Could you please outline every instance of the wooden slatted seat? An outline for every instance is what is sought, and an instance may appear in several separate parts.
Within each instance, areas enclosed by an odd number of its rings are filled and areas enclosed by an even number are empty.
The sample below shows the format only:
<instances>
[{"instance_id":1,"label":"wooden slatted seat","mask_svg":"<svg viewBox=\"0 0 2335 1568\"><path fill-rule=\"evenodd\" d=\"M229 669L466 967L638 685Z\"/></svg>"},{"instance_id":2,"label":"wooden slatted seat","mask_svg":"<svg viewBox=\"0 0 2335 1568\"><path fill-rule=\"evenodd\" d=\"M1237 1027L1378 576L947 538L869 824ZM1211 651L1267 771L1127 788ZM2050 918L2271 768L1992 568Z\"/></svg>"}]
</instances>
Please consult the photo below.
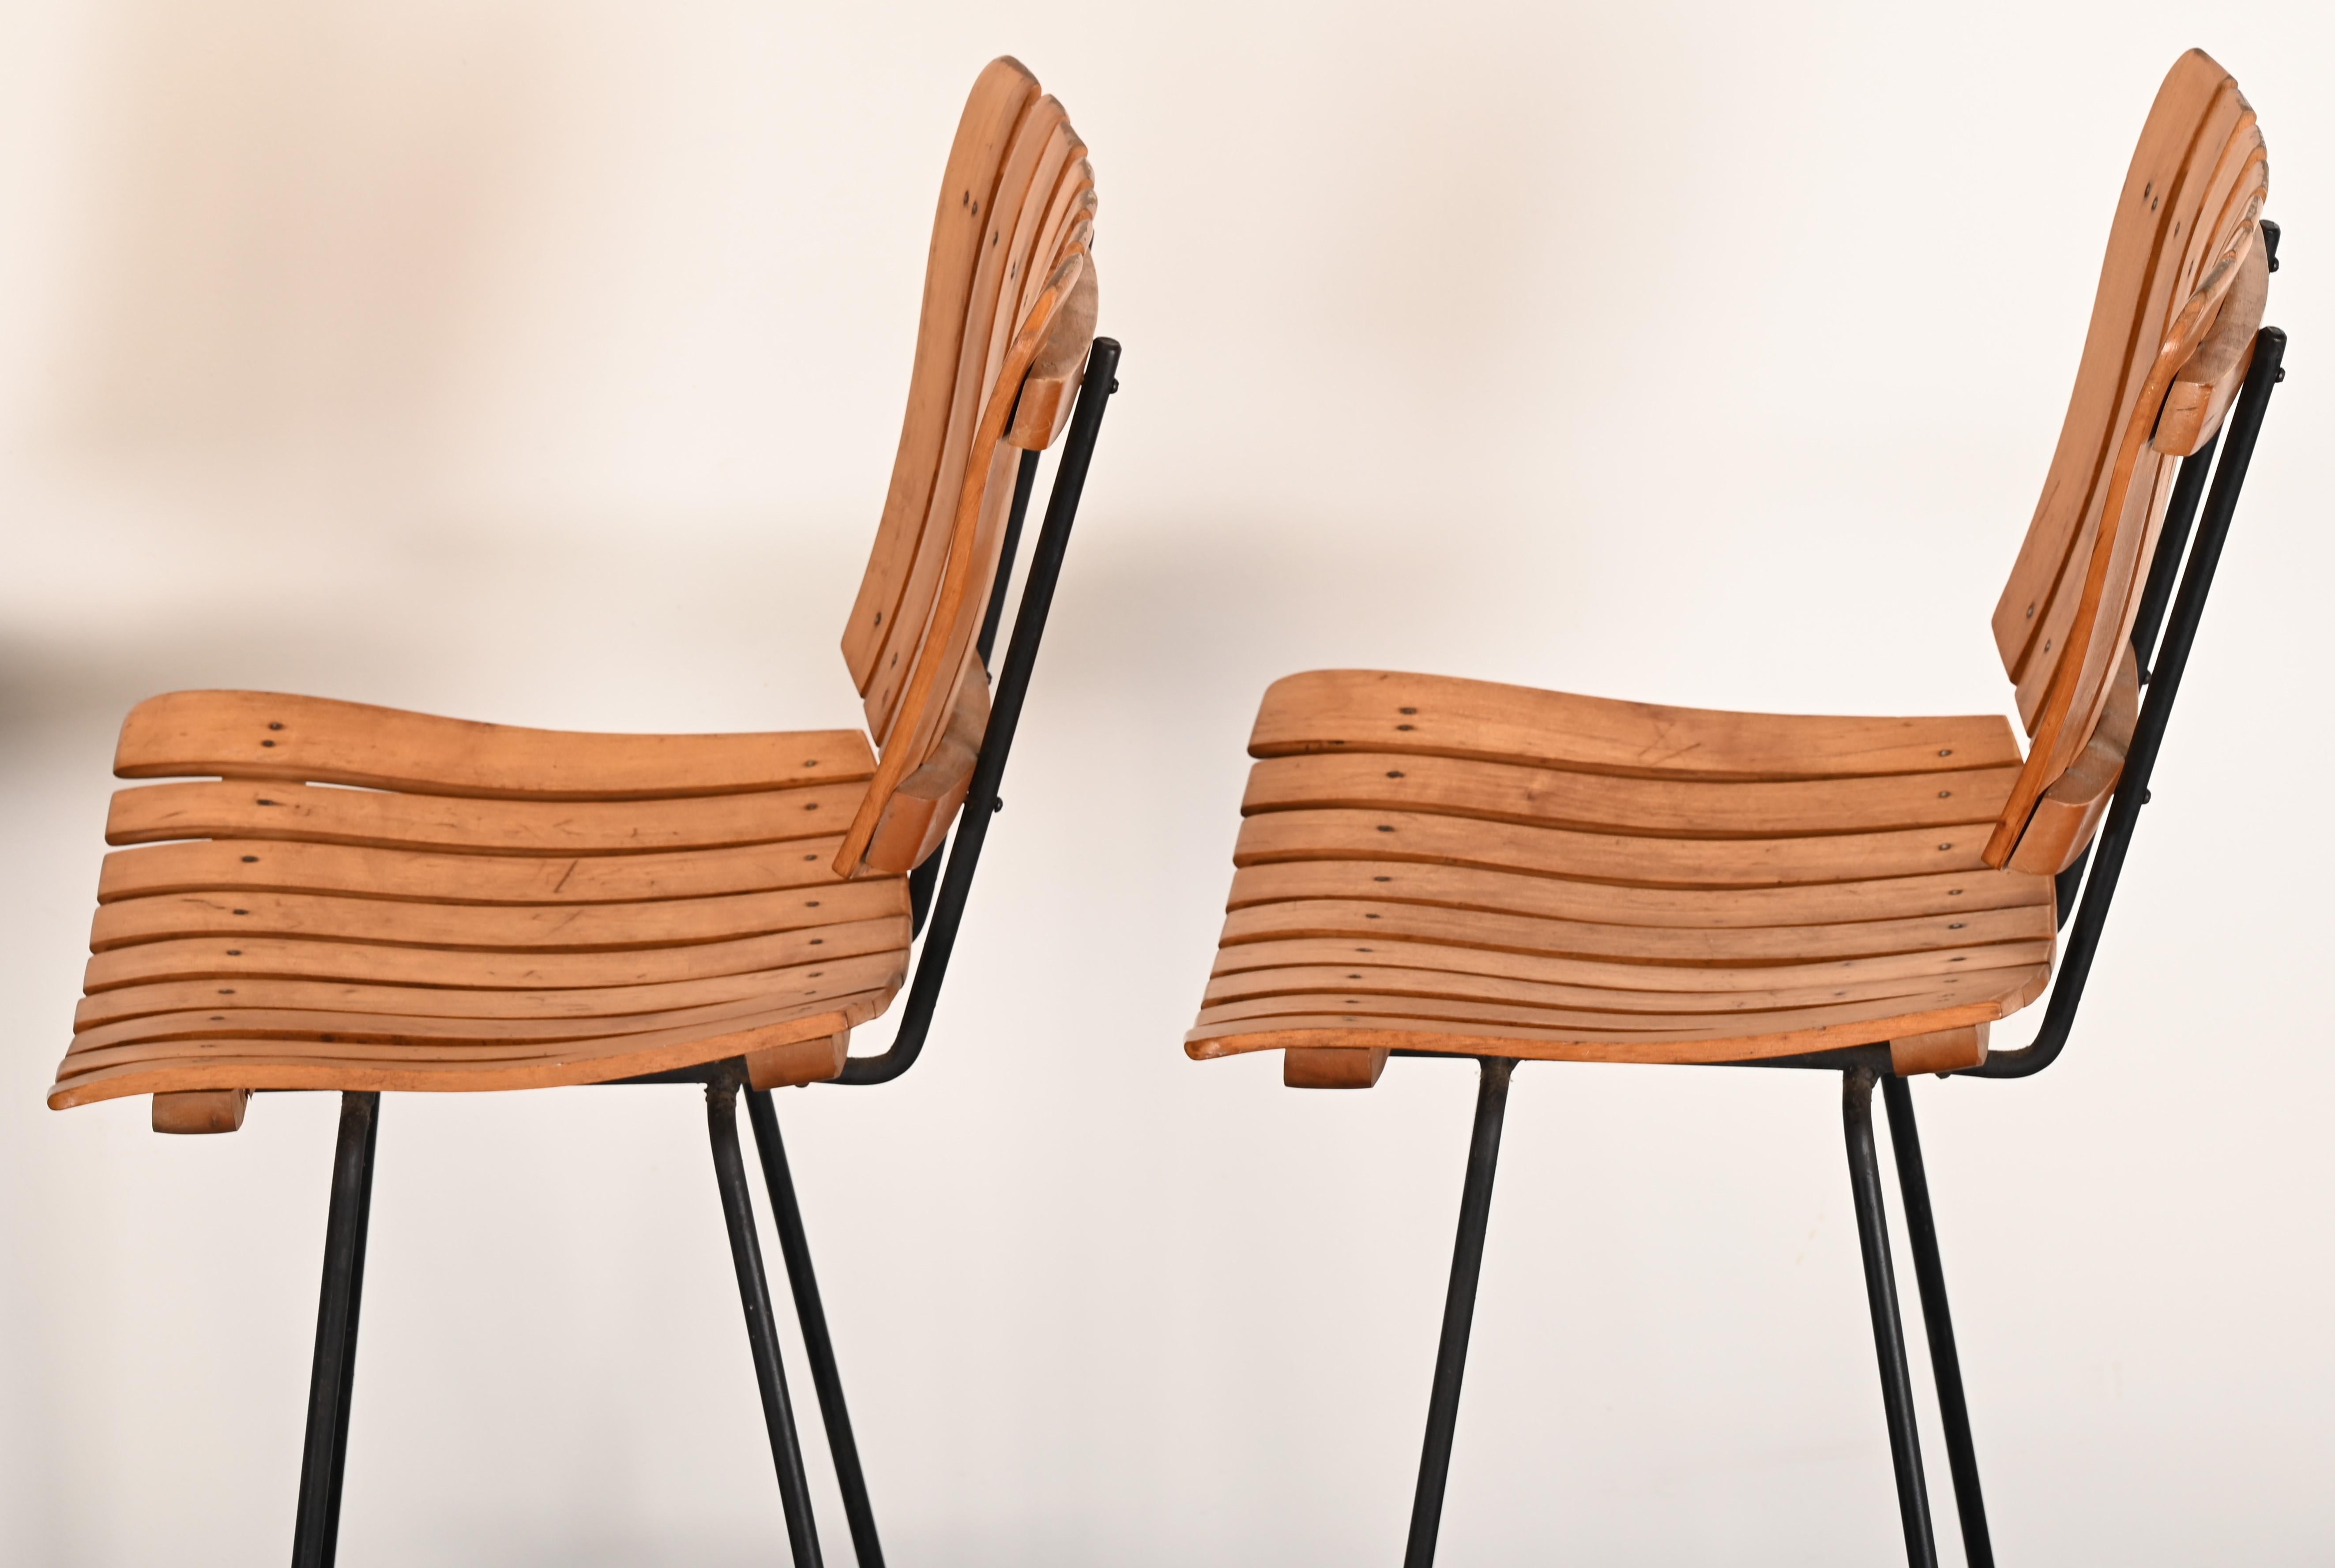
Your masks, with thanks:
<instances>
[{"instance_id":1,"label":"wooden slatted seat","mask_svg":"<svg viewBox=\"0 0 2335 1568\"><path fill-rule=\"evenodd\" d=\"M1981 853L2022 760L2006 719L1833 719L1727 713L1604 701L1462 680L1376 672L1323 672L1276 682L1258 720L1226 925L1190 1050L1197 1057L1292 1049L1292 1082L1371 1081L1390 1046L1564 1060L1712 1062L1951 1032L1965 1051L1992 1021L2032 999L2047 980L2055 929L2050 876L1988 868ZM1925 1062L1948 1042L1924 1041Z\"/></svg>"},{"instance_id":2,"label":"wooden slatted seat","mask_svg":"<svg viewBox=\"0 0 2335 1568\"><path fill-rule=\"evenodd\" d=\"M976 868L1117 367L1119 344L1096 335L1095 173L1062 107L1010 57L983 70L964 108L937 198L906 416L868 566L841 640L867 730L705 735L561 734L266 692L178 692L140 703L122 726L111 814L82 999L48 1102L56 1108L149 1094L158 1132L233 1132L257 1090L340 1090L342 1103L296 1532L295 1568L325 1568L334 1553L382 1091L480 1091L611 1082L698 1083L794 1563L822 1561L748 1186L736 1110L745 1099L856 1554L867 1565L883 1559L770 1089L783 1084L888 1082L922 1050ZM1042 451L1061 450L993 691L991 661ZM888 1050L851 1058L851 1030L882 1013L906 984L910 996Z\"/></svg>"},{"instance_id":3,"label":"wooden slatted seat","mask_svg":"<svg viewBox=\"0 0 2335 1568\"><path fill-rule=\"evenodd\" d=\"M746 1055L765 1084L833 1077L850 1028L879 1013L904 980L911 931L905 876L840 877L833 864L877 764L858 731L695 736L563 734L475 724L313 699L231 692L179 693L141 703L126 722L115 769L127 779L208 773L218 781L140 784L115 795L99 896L83 1002L51 1103L62 1106L137 1092L266 1089L515 1089L586 1082Z\"/></svg>"},{"instance_id":4,"label":"wooden slatted seat","mask_svg":"<svg viewBox=\"0 0 2335 1568\"><path fill-rule=\"evenodd\" d=\"M1519 1060L1775 1065L1839 1072L1845 1140L1908 1563L1936 1564L1872 1110L1876 1088L1886 1106L1966 1554L1974 1568L1993 1560L1908 1079L1922 1071L2020 1078L2048 1067L2066 1043L2283 353L2284 334L2262 324L2277 231L2261 219L2268 165L2253 111L2222 67L2193 50L2161 84L2119 198L2072 399L2040 499L1992 623L2026 745L2008 717L1815 717L1686 710L1421 674L1340 669L1292 676L1270 687L1259 715L1222 937L1186 1051L1201 1060L1278 1050L1291 1087L1370 1088L1392 1055L1477 1060L1475 1116L1404 1563L1430 1568L1436 1547L1507 1096ZM2034 1041L1999 1050L1991 1026L2049 992Z\"/></svg>"}]
</instances>

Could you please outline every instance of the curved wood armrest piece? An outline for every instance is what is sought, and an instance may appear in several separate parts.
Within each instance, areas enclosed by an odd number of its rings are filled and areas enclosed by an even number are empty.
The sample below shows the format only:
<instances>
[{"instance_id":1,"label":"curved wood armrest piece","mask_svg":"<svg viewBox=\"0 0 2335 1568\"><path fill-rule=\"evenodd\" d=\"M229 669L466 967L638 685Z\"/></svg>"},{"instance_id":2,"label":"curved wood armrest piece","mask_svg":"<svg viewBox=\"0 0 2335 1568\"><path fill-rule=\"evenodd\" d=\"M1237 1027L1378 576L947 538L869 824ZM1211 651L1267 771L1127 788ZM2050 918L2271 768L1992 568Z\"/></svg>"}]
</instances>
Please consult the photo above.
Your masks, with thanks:
<instances>
[{"instance_id":1,"label":"curved wood armrest piece","mask_svg":"<svg viewBox=\"0 0 2335 1568\"><path fill-rule=\"evenodd\" d=\"M2254 341L2266 310L2268 269L2267 252L2257 227L2210 333L2175 375L2150 443L2157 452L2185 457L2198 452L2217 431L2250 367Z\"/></svg>"},{"instance_id":2,"label":"curved wood armrest piece","mask_svg":"<svg viewBox=\"0 0 2335 1568\"><path fill-rule=\"evenodd\" d=\"M2107 808L2121 774L2138 714L2139 692L2136 657L2128 646L2112 680L2106 707L2083 753L2040 798L2007 866L2010 870L2053 876L2071 865L2087 847Z\"/></svg>"},{"instance_id":3,"label":"curved wood armrest piece","mask_svg":"<svg viewBox=\"0 0 2335 1568\"><path fill-rule=\"evenodd\" d=\"M876 874L906 874L939 848L966 794L985 733L990 711L988 677L976 653L962 679L947 725L932 756L903 781L885 805L862 864Z\"/></svg>"},{"instance_id":4,"label":"curved wood armrest piece","mask_svg":"<svg viewBox=\"0 0 2335 1568\"><path fill-rule=\"evenodd\" d=\"M1098 320L1099 296L1094 267L1089 262L1074 286L1023 383L1007 444L1023 450L1044 450L1052 444L1066 426L1076 402Z\"/></svg>"}]
</instances>

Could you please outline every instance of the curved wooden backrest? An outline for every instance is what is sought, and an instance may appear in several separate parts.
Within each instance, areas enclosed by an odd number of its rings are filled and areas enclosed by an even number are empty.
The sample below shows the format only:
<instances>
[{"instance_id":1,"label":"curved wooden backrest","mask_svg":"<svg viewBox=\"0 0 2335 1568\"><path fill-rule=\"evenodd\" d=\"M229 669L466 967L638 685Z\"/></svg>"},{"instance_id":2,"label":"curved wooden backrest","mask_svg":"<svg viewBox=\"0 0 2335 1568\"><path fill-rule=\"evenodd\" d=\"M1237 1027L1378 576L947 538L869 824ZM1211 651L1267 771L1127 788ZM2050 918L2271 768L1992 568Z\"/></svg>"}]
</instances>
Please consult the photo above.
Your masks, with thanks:
<instances>
[{"instance_id":1,"label":"curved wooden backrest","mask_svg":"<svg viewBox=\"0 0 2335 1568\"><path fill-rule=\"evenodd\" d=\"M1092 167L1063 110L1018 62L1003 57L985 68L970 94L947 164L934 227L915 364L896 464L873 553L841 644L881 756L876 777L835 863L839 874L906 871L935 849L964 795L987 720L987 679L973 644L995 576L1020 451L1048 447L1067 422L1093 332L1098 297L1090 252L1095 199Z\"/></svg>"},{"instance_id":2,"label":"curved wooden backrest","mask_svg":"<svg viewBox=\"0 0 2335 1568\"><path fill-rule=\"evenodd\" d=\"M1993 631L2033 743L1985 854L1990 865L2009 863L2040 801L2084 755L2114 694L2179 457L2196 451L2214 432L2244 373L2261 316L2267 273L2259 218L2267 188L2266 150L2253 112L2227 72L2194 49L2175 63L2153 103L2119 199L2073 396L2038 509L1993 619Z\"/></svg>"}]
</instances>

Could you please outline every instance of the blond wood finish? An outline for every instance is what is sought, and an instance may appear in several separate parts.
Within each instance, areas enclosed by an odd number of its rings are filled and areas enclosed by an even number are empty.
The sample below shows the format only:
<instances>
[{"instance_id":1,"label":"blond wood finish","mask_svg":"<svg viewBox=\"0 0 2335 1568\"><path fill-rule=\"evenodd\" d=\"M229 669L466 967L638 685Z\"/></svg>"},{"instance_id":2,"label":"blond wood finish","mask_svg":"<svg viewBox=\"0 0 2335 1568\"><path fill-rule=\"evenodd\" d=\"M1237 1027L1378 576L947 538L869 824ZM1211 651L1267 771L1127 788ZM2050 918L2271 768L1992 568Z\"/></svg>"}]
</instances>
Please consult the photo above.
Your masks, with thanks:
<instances>
[{"instance_id":1,"label":"blond wood finish","mask_svg":"<svg viewBox=\"0 0 2335 1568\"><path fill-rule=\"evenodd\" d=\"M2137 721L2140 696L2136 656L2127 644L2109 692L2107 703L2082 755L2041 796L2007 866L2012 870L2051 875L2067 868L2086 847L2110 804Z\"/></svg>"},{"instance_id":2,"label":"blond wood finish","mask_svg":"<svg viewBox=\"0 0 2335 1568\"><path fill-rule=\"evenodd\" d=\"M1268 688L1251 740L1251 754L1262 758L1350 750L1545 765L1583 773L1716 780L1826 779L2018 766L2021 760L2011 729L1996 716L1938 719L1851 718L1735 713L1617 701L1447 677L1379 671L1335 670L1292 675Z\"/></svg>"},{"instance_id":3,"label":"blond wood finish","mask_svg":"<svg viewBox=\"0 0 2335 1568\"><path fill-rule=\"evenodd\" d=\"M955 704L957 683L974 676L974 639L997 565L1007 485L966 483L947 550L949 568L942 578L931 617L933 634L918 650L867 795L855 817L836 862L839 874L857 874L885 808L900 782L930 759ZM1009 350L1003 375L990 398L974 439L976 449L993 455L991 479L999 479L1012 459L1002 441L1019 381L1045 343L1062 305L1084 272L1084 257L1073 254L1061 264Z\"/></svg>"},{"instance_id":4,"label":"blond wood finish","mask_svg":"<svg viewBox=\"0 0 2335 1568\"><path fill-rule=\"evenodd\" d=\"M1039 92L1035 78L1016 61L1003 57L983 69L968 99L945 169L929 248L918 336L898 450L871 558L842 642L843 652L856 684L864 693L874 675L936 491L950 420L956 405L957 370L973 286L973 268L982 251L1000 168L1015 129Z\"/></svg>"},{"instance_id":5,"label":"blond wood finish","mask_svg":"<svg viewBox=\"0 0 2335 1568\"><path fill-rule=\"evenodd\" d=\"M2219 428L2250 366L2256 336L2265 315L2268 286L2267 246L2257 244L2246 247L2232 288L2217 311L2212 329L2193 356L2176 373L2149 444L2159 453L2176 457L2195 454Z\"/></svg>"},{"instance_id":6,"label":"blond wood finish","mask_svg":"<svg viewBox=\"0 0 2335 1568\"><path fill-rule=\"evenodd\" d=\"M857 736L627 737L525 731L252 693L177 693L132 712L121 751L124 771L248 767L247 750L264 750L274 778L139 784L118 792L108 823L112 841L140 844L108 857L75 1033L49 1098L56 1107L151 1091L158 1129L232 1131L251 1089L504 1089L590 1081L744 1055L759 1080L803 1083L835 1074L849 1028L879 1011L906 979L909 900L899 876L841 881L828 864L873 759ZM297 778L398 780L412 788L334 788ZM418 756L444 770L423 778Z\"/></svg>"},{"instance_id":7,"label":"blond wood finish","mask_svg":"<svg viewBox=\"0 0 2335 1568\"><path fill-rule=\"evenodd\" d=\"M965 755L977 753L986 713L969 688L986 680L971 644L994 579L1020 453L1049 446L1067 423L1095 326L1098 297L1091 252L1096 201L1092 164L1061 106L1012 61L998 61L984 75L961 126L937 216L909 413L878 541L843 644L883 761L834 861L841 875L881 874L915 865L935 847L962 797Z\"/></svg>"},{"instance_id":8,"label":"blond wood finish","mask_svg":"<svg viewBox=\"0 0 2335 1568\"><path fill-rule=\"evenodd\" d=\"M1987 868L1978 854L2019 764L2010 726L2000 718L1840 719L1657 708L1442 678L1347 671L1293 677L1271 689L1257 723L1235 879L1217 959L1187 1049L1196 1058L1284 1049L1285 1082L1303 1087L1367 1087L1387 1050L1635 1061L1733 1061L1903 1037L1971 1039L1972 1030L2031 1001L2048 982L2055 933L2049 876Z\"/></svg>"},{"instance_id":9,"label":"blond wood finish","mask_svg":"<svg viewBox=\"0 0 2335 1568\"><path fill-rule=\"evenodd\" d=\"M876 540L842 646L872 731L650 735L548 732L266 692L182 692L141 702L123 724L115 770L149 783L116 792L74 1038L49 1096L54 1107L151 1092L158 1131L233 1131L253 1089L499 1089L596 1081L742 1055L758 1087L821 1081L841 1071L850 1028L881 1011L904 981L911 932L905 873L937 848L961 807L988 722L988 676L971 644L994 577L1020 452L1050 446L1067 422L1097 321L1094 169L1064 111L1018 62L1000 58L982 72L964 108L936 207L906 410Z\"/></svg>"},{"instance_id":10,"label":"blond wood finish","mask_svg":"<svg viewBox=\"0 0 2335 1568\"><path fill-rule=\"evenodd\" d=\"M550 800L637 800L788 789L806 784L865 782L876 762L866 736L852 731L753 734L661 735L552 731L455 720L353 702L261 692L187 690L138 703L124 721L116 751L115 774L125 779L218 777L315 782L423 794Z\"/></svg>"},{"instance_id":11,"label":"blond wood finish","mask_svg":"<svg viewBox=\"0 0 2335 1568\"><path fill-rule=\"evenodd\" d=\"M2153 105L2119 202L2073 397L2039 508L1994 617L1995 634L2032 740L2028 757L1985 848L1989 865L2006 864L2040 798L2082 754L2107 703L2113 668L2129 630L2168 498L2175 454L2204 443L2233 389L2228 339L2214 340L2219 318L2228 314L2235 333L2250 307L2239 286L2262 243L2258 221L2267 188L2267 160L2254 114L2225 71L2195 50L2175 63ZM2151 445L2182 372L2201 357L2202 394L2181 393L2165 442Z\"/></svg>"},{"instance_id":12,"label":"blond wood finish","mask_svg":"<svg viewBox=\"0 0 2335 1568\"><path fill-rule=\"evenodd\" d=\"M1042 97L1024 114L1009 146L987 210L985 233L976 255L952 396L950 421L929 513L919 534L878 662L862 693L869 730L881 746L890 742L901 697L914 672L915 656L931 631L931 615L956 535L952 523L968 503L977 515L993 476L994 439L983 440L980 427L1000 383L989 372L1007 272L1013 266L1010 242L1040 162L1064 121L1060 103Z\"/></svg>"},{"instance_id":13,"label":"blond wood finish","mask_svg":"<svg viewBox=\"0 0 2335 1568\"><path fill-rule=\"evenodd\" d=\"M906 777L886 802L863 858L868 869L901 874L913 869L939 847L969 786L989 717L988 682L976 659L974 678L962 681L940 744L923 765Z\"/></svg>"}]
</instances>

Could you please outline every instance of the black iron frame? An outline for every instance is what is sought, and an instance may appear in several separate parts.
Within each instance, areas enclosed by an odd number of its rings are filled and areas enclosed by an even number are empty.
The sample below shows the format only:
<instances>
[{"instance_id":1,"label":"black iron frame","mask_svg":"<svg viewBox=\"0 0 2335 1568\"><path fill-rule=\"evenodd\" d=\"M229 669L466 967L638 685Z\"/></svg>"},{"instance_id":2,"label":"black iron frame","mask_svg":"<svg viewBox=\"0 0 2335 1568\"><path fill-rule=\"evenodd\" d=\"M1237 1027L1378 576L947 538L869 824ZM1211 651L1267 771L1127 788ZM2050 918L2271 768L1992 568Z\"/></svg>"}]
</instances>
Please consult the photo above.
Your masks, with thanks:
<instances>
[{"instance_id":1,"label":"black iron frame","mask_svg":"<svg viewBox=\"0 0 2335 1568\"><path fill-rule=\"evenodd\" d=\"M702 1084L705 1096L710 1141L794 1568L819 1568L822 1557L738 1132L736 1101L744 1096L857 1562L863 1568L881 1568L883 1556L771 1092L751 1089L745 1061L734 1059L620 1080L626 1084ZM925 1042L991 819L1004 804L998 794L1109 399L1118 389L1119 343L1100 337L1093 341L1013 624L1004 665L996 677L988 727L942 874L937 851L910 876L915 930L925 937L898 1031L885 1053L848 1060L838 1083L874 1084L896 1079L916 1061ZM375 1091L348 1091L342 1096L293 1558L294 1568L330 1568L335 1558L381 1096ZM1021 456L995 581L976 643L985 665L993 647L1041 454L1032 450Z\"/></svg>"},{"instance_id":2,"label":"black iron frame","mask_svg":"<svg viewBox=\"0 0 2335 1568\"><path fill-rule=\"evenodd\" d=\"M2056 1061L2068 1041L2194 643L2272 389L2283 377L2284 332L2262 328L2243 385L2217 438L2181 464L2131 637L2146 694L2108 813L2092 845L2058 880L2059 921L2070 930L2039 1032L2027 1047L1988 1052L1982 1065L1943 1075L1997 1079L2031 1076ZM1887 1226L1871 1104L1876 1083L1884 1099L1966 1561L1972 1568L1992 1568L1994 1559L1909 1081L1896 1075L1886 1043L1728 1065L1831 1070L1842 1073L1844 1135L1907 1559L1914 1568L1936 1568L1937 1558ZM1404 1568L1427 1568L1433 1563L1513 1060L1480 1058L1478 1095ZM2272 270L2276 270L2277 226L2264 222ZM1443 1052L1398 1050L1397 1057L1450 1060Z\"/></svg>"}]
</instances>

